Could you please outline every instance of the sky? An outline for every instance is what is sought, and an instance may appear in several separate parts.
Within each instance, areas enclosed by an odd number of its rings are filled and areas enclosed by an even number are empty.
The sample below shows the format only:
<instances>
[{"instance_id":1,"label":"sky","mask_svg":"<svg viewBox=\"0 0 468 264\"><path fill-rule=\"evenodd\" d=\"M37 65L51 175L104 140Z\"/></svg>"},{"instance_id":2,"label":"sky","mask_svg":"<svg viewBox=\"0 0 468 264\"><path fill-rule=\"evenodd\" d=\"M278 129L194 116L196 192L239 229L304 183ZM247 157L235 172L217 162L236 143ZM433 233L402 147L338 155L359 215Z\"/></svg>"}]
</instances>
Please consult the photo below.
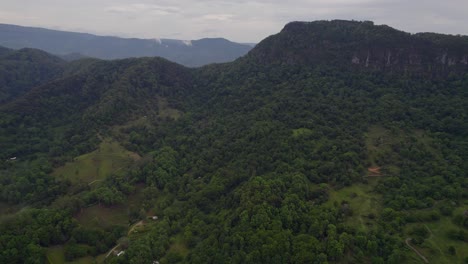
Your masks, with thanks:
<instances>
[{"instance_id":1,"label":"sky","mask_svg":"<svg viewBox=\"0 0 468 264\"><path fill-rule=\"evenodd\" d=\"M306 21L339 19L370 20L378 24L385 24L398 29L413 33L420 32L432 32L468 35L468 0L251 0L133 0L0 0L0 23L42 27L54 29L124 37L153 38L166 38L190 40L208 37L223 37L234 41L254 43L280 31L286 23L293 21Z\"/></svg>"}]
</instances>

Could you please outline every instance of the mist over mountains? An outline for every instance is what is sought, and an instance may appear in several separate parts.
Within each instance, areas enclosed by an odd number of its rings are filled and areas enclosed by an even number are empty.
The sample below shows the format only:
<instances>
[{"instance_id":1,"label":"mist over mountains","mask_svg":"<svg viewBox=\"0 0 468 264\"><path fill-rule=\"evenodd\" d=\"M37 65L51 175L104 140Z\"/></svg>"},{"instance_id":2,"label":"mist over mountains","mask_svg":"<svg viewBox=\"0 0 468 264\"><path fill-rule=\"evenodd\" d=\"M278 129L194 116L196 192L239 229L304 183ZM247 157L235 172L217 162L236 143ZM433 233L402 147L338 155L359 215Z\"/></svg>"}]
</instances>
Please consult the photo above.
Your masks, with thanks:
<instances>
[{"instance_id":1,"label":"mist over mountains","mask_svg":"<svg viewBox=\"0 0 468 264\"><path fill-rule=\"evenodd\" d=\"M53 54L65 56L68 58L77 58L77 53L87 57L93 57L103 59L118 59L134 57L148 57L157 56L162 57L186 66L193 67L214 63L220 63L232 61L245 54L252 48L252 44L243 44L237 43L221 38L205 38L197 40L155 39L122 38L110 36L100 36L84 33L79 33L5 24L0 24L0 46L14 49L29 48L37 48ZM75 54L73 57L68 54Z\"/></svg>"}]
</instances>

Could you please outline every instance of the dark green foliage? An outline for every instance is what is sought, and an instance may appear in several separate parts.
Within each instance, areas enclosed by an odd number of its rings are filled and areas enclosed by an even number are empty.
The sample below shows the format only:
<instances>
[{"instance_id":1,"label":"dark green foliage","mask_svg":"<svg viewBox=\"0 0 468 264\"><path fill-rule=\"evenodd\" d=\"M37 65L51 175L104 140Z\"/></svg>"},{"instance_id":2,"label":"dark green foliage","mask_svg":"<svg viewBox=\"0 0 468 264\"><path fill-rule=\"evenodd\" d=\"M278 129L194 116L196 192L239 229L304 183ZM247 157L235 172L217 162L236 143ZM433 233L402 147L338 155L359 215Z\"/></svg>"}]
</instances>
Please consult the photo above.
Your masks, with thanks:
<instances>
[{"instance_id":1,"label":"dark green foliage","mask_svg":"<svg viewBox=\"0 0 468 264\"><path fill-rule=\"evenodd\" d=\"M458 214L453 217L453 222L461 227L468 229L468 212L466 211L462 213L464 214Z\"/></svg>"},{"instance_id":2,"label":"dark green foliage","mask_svg":"<svg viewBox=\"0 0 468 264\"><path fill-rule=\"evenodd\" d=\"M332 65L343 69L356 68L364 69L368 71L377 71L398 72L402 74L427 75L431 76L443 75L448 72L465 74L466 70L466 64L465 59L468 52L468 36L451 36L432 34L418 34L414 35L394 29L385 25L376 25L368 21L363 22L357 21L331 20L333 21L294 22L287 24L280 33L269 37L262 41L246 57L253 60L258 64L293 65Z\"/></svg>"},{"instance_id":3,"label":"dark green foliage","mask_svg":"<svg viewBox=\"0 0 468 264\"><path fill-rule=\"evenodd\" d=\"M112 248L116 241L124 235L125 235L125 228L120 226L115 226L111 227L106 230L95 228L88 228L79 226L73 230L71 236L72 236L71 243L67 244L70 246L71 255L74 255L76 251L80 252L84 251L82 246L75 248L75 246L79 244L83 245L87 245L88 249L88 253L84 255L91 255L95 256L101 254L105 252L110 248ZM65 249L66 254L70 250ZM75 256L72 258L76 258L79 256Z\"/></svg>"},{"instance_id":4,"label":"dark green foliage","mask_svg":"<svg viewBox=\"0 0 468 264\"><path fill-rule=\"evenodd\" d=\"M86 203L90 204L97 203L101 204L101 203L107 206L115 205L123 203L125 197L120 191L113 187L99 187L95 189L86 194L85 199Z\"/></svg>"},{"instance_id":5,"label":"dark green foliage","mask_svg":"<svg viewBox=\"0 0 468 264\"><path fill-rule=\"evenodd\" d=\"M166 221L161 221L156 227L148 232L140 239L130 244L124 255L116 260L117 263L151 263L155 260L158 260L162 258L167 250L169 245L169 233L170 227ZM174 256L170 257L179 259L178 256Z\"/></svg>"},{"instance_id":6,"label":"dark green foliage","mask_svg":"<svg viewBox=\"0 0 468 264\"><path fill-rule=\"evenodd\" d=\"M61 244L68 240L72 231L78 223L66 212L61 210L37 209L32 209L20 213L14 217L3 221L0 227L0 263L23 263L31 261L32 263L45 261L45 252L44 247Z\"/></svg>"},{"instance_id":7,"label":"dark green foliage","mask_svg":"<svg viewBox=\"0 0 468 264\"><path fill-rule=\"evenodd\" d=\"M87 245L77 244L74 242L69 242L65 247L65 258L68 262L69 261L89 255L95 255L96 253L93 249L93 248Z\"/></svg>"},{"instance_id":8,"label":"dark green foliage","mask_svg":"<svg viewBox=\"0 0 468 264\"><path fill-rule=\"evenodd\" d=\"M456 250L453 246L449 246L448 249L449 254L454 255L456 255Z\"/></svg>"},{"instance_id":9,"label":"dark green foliage","mask_svg":"<svg viewBox=\"0 0 468 264\"><path fill-rule=\"evenodd\" d=\"M424 226L419 226L412 228L409 233L411 235L414 237L418 237L424 239L428 238L430 233L429 233L428 229Z\"/></svg>"},{"instance_id":10,"label":"dark green foliage","mask_svg":"<svg viewBox=\"0 0 468 264\"><path fill-rule=\"evenodd\" d=\"M156 186L160 189L164 189L167 185L170 189L173 183L177 178L175 177L179 176L179 167L177 163L177 157L178 155L176 151L170 147L163 147L157 151L154 155L154 161L148 164L148 166L144 167L140 173L144 179L143 179L146 184L150 186Z\"/></svg>"},{"instance_id":11,"label":"dark green foliage","mask_svg":"<svg viewBox=\"0 0 468 264\"><path fill-rule=\"evenodd\" d=\"M39 50L29 49L24 49L17 51L10 50L8 51L0 51L0 104L3 104L12 100L15 98L24 94L34 87L44 84L51 80L60 76L66 63L57 57L56 57Z\"/></svg>"},{"instance_id":12,"label":"dark green foliage","mask_svg":"<svg viewBox=\"0 0 468 264\"><path fill-rule=\"evenodd\" d=\"M452 229L447 232L447 236L452 239L455 240L463 241L464 242L468 242L468 233L466 230L460 229Z\"/></svg>"},{"instance_id":13,"label":"dark green foliage","mask_svg":"<svg viewBox=\"0 0 468 264\"><path fill-rule=\"evenodd\" d=\"M438 212L434 211L419 211L415 212L411 212L404 216L406 221L411 223L416 222L427 222L436 221L440 219L440 215Z\"/></svg>"},{"instance_id":14,"label":"dark green foliage","mask_svg":"<svg viewBox=\"0 0 468 264\"><path fill-rule=\"evenodd\" d=\"M453 66L427 61L440 55L432 50L442 42L412 35L370 23L335 21L308 24L292 23L278 35L268 39L246 57L234 63L194 69L187 69L160 59L135 59L87 64L88 69L36 89L1 109L0 119L2 143L1 155L6 159L13 155L21 155L26 160L35 160L40 155L56 162L92 149L100 137L114 137L129 149L144 156L136 165L108 178L98 186L78 189L81 204L68 200L54 206L70 204L70 211L95 202L110 206L124 202L134 191L134 184L144 184L144 204L129 209L131 222L145 217L145 210L156 211L160 219L149 227L149 231L130 240L125 255L108 261L120 263L151 263L155 261L201 263L309 263L340 262L363 263L401 263L405 257L403 234L405 224L438 220L454 212L452 206L466 202L468 183L465 178L467 168L468 94L468 77L458 64ZM364 215L373 226L350 226L350 218L364 216L355 215L349 197L327 204L330 195L344 187L357 183L368 184L367 170L373 162L382 167L382 176L374 185L381 207ZM67 259L102 252L120 235L107 230L78 227L67 242ZM375 65L352 67L352 51L361 52L370 45L372 53L382 56L379 49L402 49L400 63L385 69L379 61ZM379 150L371 158L367 135L373 126L380 126L393 140L378 136L372 143ZM407 45L420 45L421 64L405 65L402 61L412 55ZM428 236L427 228L417 227L409 231L415 244L421 244ZM463 229L466 225L466 215L455 214L452 220ZM457 231L446 234L457 241L465 241L465 233ZM16 184L10 183L0 188L7 190ZM311 43L328 46L316 49ZM167 108L179 114L170 116ZM105 240L100 248L97 240ZM8 163L4 163L5 170L10 170Z\"/></svg>"},{"instance_id":15,"label":"dark green foliage","mask_svg":"<svg viewBox=\"0 0 468 264\"><path fill-rule=\"evenodd\" d=\"M452 216L454 209L454 205L449 202L448 202L440 205L439 210L442 215L447 216Z\"/></svg>"},{"instance_id":16,"label":"dark green foliage","mask_svg":"<svg viewBox=\"0 0 468 264\"><path fill-rule=\"evenodd\" d=\"M11 161L7 161L6 168L0 171L0 201L14 204L23 202L32 203L40 202L44 200L49 201L53 200L58 195L64 194L68 186L67 182L60 181L51 176L52 168L46 159L42 158L31 162Z\"/></svg>"}]
</instances>

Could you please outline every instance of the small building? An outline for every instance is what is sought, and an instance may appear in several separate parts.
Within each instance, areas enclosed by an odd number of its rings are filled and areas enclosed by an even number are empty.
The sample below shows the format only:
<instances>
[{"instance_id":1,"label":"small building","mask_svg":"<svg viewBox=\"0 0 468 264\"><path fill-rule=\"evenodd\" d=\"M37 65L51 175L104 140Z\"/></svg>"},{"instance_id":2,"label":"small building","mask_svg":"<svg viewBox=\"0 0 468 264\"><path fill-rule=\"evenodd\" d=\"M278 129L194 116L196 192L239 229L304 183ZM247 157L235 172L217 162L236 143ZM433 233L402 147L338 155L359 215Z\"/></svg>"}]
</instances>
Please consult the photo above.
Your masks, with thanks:
<instances>
[{"instance_id":1,"label":"small building","mask_svg":"<svg viewBox=\"0 0 468 264\"><path fill-rule=\"evenodd\" d=\"M154 220L158 220L158 216L152 216L153 221Z\"/></svg>"}]
</instances>

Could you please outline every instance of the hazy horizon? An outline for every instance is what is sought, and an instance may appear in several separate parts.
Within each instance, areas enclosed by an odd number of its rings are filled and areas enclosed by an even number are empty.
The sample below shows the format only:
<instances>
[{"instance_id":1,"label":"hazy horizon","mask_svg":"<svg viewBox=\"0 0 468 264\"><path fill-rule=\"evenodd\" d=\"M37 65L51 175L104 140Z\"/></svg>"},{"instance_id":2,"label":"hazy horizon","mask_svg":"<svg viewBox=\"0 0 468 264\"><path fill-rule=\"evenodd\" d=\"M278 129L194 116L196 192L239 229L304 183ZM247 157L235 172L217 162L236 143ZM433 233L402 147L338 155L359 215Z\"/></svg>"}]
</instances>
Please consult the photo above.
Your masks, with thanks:
<instances>
[{"instance_id":1,"label":"hazy horizon","mask_svg":"<svg viewBox=\"0 0 468 264\"><path fill-rule=\"evenodd\" d=\"M242 43L256 43L268 36L279 32L287 22L342 19L351 20L370 20L377 24L384 24L410 33L427 32L468 35L468 15L468 1L458 0L442 2L433 0L408 2L401 0L300 0L285 2L277 0L236 1L190 0L170 1L164 0L160 1L140 0L138 2L126 0L115 1L105 0L96 1L86 0L78 2L58 2L51 0L30 1L18 0L0 3L0 23L59 30L129 38L161 38L191 40L205 38L223 38Z\"/></svg>"}]
</instances>

